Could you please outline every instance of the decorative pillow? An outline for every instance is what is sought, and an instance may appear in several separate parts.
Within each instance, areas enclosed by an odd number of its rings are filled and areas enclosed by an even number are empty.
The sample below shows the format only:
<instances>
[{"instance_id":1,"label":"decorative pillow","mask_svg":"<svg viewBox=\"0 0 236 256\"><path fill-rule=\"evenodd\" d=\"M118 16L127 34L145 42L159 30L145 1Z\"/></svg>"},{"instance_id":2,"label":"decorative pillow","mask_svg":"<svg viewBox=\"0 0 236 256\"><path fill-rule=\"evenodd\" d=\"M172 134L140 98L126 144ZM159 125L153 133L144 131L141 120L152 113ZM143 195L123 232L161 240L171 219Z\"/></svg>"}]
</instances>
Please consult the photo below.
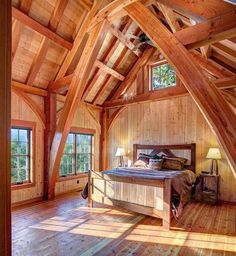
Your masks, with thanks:
<instances>
[{"instance_id":1,"label":"decorative pillow","mask_svg":"<svg viewBox=\"0 0 236 256\"><path fill-rule=\"evenodd\" d=\"M151 155L142 153L140 153L138 159L139 160L143 161L147 164L149 164L149 160L151 157Z\"/></svg>"},{"instance_id":2,"label":"decorative pillow","mask_svg":"<svg viewBox=\"0 0 236 256\"><path fill-rule=\"evenodd\" d=\"M149 164L148 168L149 167L154 170L160 170L162 169L163 159L151 159L149 160Z\"/></svg>"},{"instance_id":3,"label":"decorative pillow","mask_svg":"<svg viewBox=\"0 0 236 256\"><path fill-rule=\"evenodd\" d=\"M148 164L149 164L150 159L161 159L161 157L157 155L152 155L141 153L140 152L138 159L139 160L141 160Z\"/></svg>"},{"instance_id":4,"label":"decorative pillow","mask_svg":"<svg viewBox=\"0 0 236 256\"><path fill-rule=\"evenodd\" d=\"M182 170L184 166L184 164L180 161L173 158L172 159L170 158L165 158L162 166L163 169L176 170Z\"/></svg>"},{"instance_id":5,"label":"decorative pillow","mask_svg":"<svg viewBox=\"0 0 236 256\"><path fill-rule=\"evenodd\" d=\"M141 160L137 160L133 165L133 167L146 168L147 168L147 163L146 162Z\"/></svg>"},{"instance_id":6,"label":"decorative pillow","mask_svg":"<svg viewBox=\"0 0 236 256\"><path fill-rule=\"evenodd\" d=\"M188 161L188 159L180 157L173 157L163 156L164 159L176 160L180 162L185 165Z\"/></svg>"}]
</instances>

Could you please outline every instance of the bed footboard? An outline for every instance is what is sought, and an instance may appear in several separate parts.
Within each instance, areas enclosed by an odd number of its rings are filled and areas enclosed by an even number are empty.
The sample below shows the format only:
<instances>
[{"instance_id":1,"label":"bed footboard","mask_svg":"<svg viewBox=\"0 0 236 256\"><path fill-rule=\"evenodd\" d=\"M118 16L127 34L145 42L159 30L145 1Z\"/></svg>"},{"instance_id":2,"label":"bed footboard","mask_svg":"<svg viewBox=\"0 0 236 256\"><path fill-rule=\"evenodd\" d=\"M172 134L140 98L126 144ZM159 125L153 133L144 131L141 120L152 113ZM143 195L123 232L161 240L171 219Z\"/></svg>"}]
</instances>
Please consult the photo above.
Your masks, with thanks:
<instances>
[{"instance_id":1,"label":"bed footboard","mask_svg":"<svg viewBox=\"0 0 236 256\"><path fill-rule=\"evenodd\" d=\"M90 171L89 174L89 188L88 205L93 208L93 201L108 205L112 205L124 208L132 211L151 216L162 219L163 221L163 229L170 229L171 213L171 179L153 180L140 178L128 177L116 176L104 174L100 172Z\"/></svg>"}]
</instances>

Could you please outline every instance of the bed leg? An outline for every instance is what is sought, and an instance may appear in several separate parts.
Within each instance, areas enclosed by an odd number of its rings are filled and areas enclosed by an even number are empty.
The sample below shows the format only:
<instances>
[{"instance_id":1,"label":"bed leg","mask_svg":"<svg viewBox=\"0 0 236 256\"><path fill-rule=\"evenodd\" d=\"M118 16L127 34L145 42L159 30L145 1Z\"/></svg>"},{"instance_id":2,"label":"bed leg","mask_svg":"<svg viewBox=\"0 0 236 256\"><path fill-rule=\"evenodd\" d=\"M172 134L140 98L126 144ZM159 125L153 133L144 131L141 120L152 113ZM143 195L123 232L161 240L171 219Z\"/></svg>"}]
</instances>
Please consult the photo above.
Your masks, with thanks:
<instances>
[{"instance_id":1,"label":"bed leg","mask_svg":"<svg viewBox=\"0 0 236 256\"><path fill-rule=\"evenodd\" d=\"M164 210L163 221L163 229L168 230L170 229L171 217L171 180L169 179L165 179L164 186L164 190L163 201L164 205L163 210Z\"/></svg>"},{"instance_id":2,"label":"bed leg","mask_svg":"<svg viewBox=\"0 0 236 256\"><path fill-rule=\"evenodd\" d=\"M93 207L93 203L91 195L92 195L92 181L91 174L91 170L89 170L88 175L88 207Z\"/></svg>"}]
</instances>

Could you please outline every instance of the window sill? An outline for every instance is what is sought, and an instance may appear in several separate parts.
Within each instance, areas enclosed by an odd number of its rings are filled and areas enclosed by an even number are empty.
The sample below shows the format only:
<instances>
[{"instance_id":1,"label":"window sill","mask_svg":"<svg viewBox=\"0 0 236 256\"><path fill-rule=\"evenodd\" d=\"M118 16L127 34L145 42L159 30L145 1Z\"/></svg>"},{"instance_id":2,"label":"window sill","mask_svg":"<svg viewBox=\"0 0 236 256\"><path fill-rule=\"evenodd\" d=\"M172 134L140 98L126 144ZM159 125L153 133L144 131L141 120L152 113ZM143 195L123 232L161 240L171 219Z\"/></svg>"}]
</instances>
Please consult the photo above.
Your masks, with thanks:
<instances>
[{"instance_id":1,"label":"window sill","mask_svg":"<svg viewBox=\"0 0 236 256\"><path fill-rule=\"evenodd\" d=\"M69 180L84 178L88 177L88 172L86 172L79 174L75 175L62 177L58 177L57 182L61 182Z\"/></svg>"},{"instance_id":2,"label":"window sill","mask_svg":"<svg viewBox=\"0 0 236 256\"><path fill-rule=\"evenodd\" d=\"M15 190L24 189L32 187L36 186L35 185L35 183L25 183L21 184L12 184L11 186L11 190Z\"/></svg>"}]
</instances>

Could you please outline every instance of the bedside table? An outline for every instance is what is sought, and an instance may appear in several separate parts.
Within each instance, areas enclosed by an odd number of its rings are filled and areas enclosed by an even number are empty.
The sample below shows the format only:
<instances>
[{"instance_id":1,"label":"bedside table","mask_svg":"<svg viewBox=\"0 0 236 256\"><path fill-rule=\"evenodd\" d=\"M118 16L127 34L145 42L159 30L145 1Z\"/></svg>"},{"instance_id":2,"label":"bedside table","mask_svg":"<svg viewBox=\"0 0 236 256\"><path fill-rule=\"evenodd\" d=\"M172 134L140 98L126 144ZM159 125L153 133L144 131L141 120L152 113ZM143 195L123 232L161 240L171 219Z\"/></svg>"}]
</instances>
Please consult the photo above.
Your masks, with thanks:
<instances>
[{"instance_id":1,"label":"bedside table","mask_svg":"<svg viewBox=\"0 0 236 256\"><path fill-rule=\"evenodd\" d=\"M202 186L201 189L201 201L204 202L212 204L218 204L219 200L219 187L220 175L210 174L201 173L200 176Z\"/></svg>"}]
</instances>

